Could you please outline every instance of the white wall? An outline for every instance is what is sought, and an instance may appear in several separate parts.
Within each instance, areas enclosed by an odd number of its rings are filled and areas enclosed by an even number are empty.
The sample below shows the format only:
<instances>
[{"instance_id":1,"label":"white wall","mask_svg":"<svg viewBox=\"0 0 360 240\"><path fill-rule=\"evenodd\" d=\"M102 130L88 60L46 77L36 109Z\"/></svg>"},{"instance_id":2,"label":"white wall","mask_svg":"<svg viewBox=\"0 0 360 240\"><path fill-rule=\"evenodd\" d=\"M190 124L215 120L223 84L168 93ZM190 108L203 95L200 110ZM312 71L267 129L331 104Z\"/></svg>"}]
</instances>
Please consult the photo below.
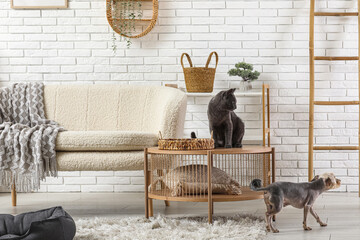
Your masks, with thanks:
<instances>
[{"instance_id":1,"label":"white wall","mask_svg":"<svg viewBox=\"0 0 360 240\"><path fill-rule=\"evenodd\" d=\"M129 50L124 43L119 43L117 55L112 55L111 31L105 17L105 0L71 0L68 10L11 10L9 0L0 0L0 79L2 86L17 81L44 81L48 83L81 83L154 84L176 83L184 87L182 70L179 63L179 57L182 52L189 52L196 65L203 65L210 51L216 50L220 56L220 64L218 68L215 85L218 90L237 86L239 79L227 77L226 71L236 62L244 60L254 64L262 74L255 87L259 88L263 81L271 85L272 121L272 144L277 147L277 180L307 181L308 87L308 25L309 1L285 0L281 1L233 0L206 1L196 0L160 0L159 22L148 36L135 41ZM143 191L141 172L103 172L99 173L85 172L61 173L61 178L49 180L41 191ZM317 17L316 22L316 55L357 55L357 21L355 17ZM357 108L353 106L316 107L316 144L336 143L357 145ZM318 99L331 100L357 99L357 67L355 62L336 62L330 65L326 61L316 65L316 95ZM356 191L358 180L358 154L354 152L333 152L329 153L316 153L315 167L317 173L332 171L344 181L341 191ZM200 136L207 136L206 115L207 98L189 98L185 136L195 128ZM259 99L239 99L239 115L245 120L248 127L256 127L260 122ZM316 0L318 9L336 11L354 10L357 1L324 1Z\"/></svg>"}]
</instances>

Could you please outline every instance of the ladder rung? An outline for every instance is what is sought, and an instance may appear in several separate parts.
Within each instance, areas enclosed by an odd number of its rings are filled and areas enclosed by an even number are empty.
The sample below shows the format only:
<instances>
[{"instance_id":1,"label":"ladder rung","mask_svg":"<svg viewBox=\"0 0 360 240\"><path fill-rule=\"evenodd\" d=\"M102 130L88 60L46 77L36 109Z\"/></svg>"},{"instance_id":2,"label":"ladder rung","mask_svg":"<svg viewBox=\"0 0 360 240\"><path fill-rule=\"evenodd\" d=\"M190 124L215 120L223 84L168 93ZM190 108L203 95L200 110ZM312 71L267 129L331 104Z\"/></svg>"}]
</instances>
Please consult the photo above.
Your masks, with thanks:
<instances>
[{"instance_id":1,"label":"ladder rung","mask_svg":"<svg viewBox=\"0 0 360 240\"><path fill-rule=\"evenodd\" d=\"M313 150L359 150L359 146L315 146L314 145Z\"/></svg>"},{"instance_id":2,"label":"ladder rung","mask_svg":"<svg viewBox=\"0 0 360 240\"><path fill-rule=\"evenodd\" d=\"M321 60L334 61L351 60L359 60L359 57L358 56L346 57L341 56L337 57L325 56L314 56L314 60Z\"/></svg>"},{"instance_id":3,"label":"ladder rung","mask_svg":"<svg viewBox=\"0 0 360 240\"><path fill-rule=\"evenodd\" d=\"M358 16L358 12L314 12L314 16Z\"/></svg>"},{"instance_id":4,"label":"ladder rung","mask_svg":"<svg viewBox=\"0 0 360 240\"><path fill-rule=\"evenodd\" d=\"M359 101L314 101L314 104L317 105L358 105L359 103Z\"/></svg>"}]
</instances>

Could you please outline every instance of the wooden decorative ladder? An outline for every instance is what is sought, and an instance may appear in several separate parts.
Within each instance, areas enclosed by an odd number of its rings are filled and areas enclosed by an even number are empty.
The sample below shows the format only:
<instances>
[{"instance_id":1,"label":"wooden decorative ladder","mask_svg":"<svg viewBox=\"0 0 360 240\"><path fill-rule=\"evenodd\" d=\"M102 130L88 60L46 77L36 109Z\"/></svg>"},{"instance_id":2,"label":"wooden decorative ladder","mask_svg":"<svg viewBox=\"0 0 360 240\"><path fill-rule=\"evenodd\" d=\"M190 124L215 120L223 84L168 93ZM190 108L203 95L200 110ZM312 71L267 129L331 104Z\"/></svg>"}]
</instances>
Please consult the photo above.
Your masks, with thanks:
<instances>
[{"instance_id":1,"label":"wooden decorative ladder","mask_svg":"<svg viewBox=\"0 0 360 240\"><path fill-rule=\"evenodd\" d=\"M360 150L360 83L360 63L359 59L360 53L360 0L358 0L358 12L315 12L315 0L310 0L310 35L309 44L310 76L310 96L309 123L309 148L308 169L308 173L309 181L313 180L313 150ZM358 139L359 141L358 146L314 146L314 105L359 105L359 132ZM315 16L354 16L358 17L358 27L359 37L358 56L341 57L321 56L314 56L314 20ZM315 81L314 77L315 73L315 60L336 61L354 60L358 60L359 76L358 84L359 92L359 97L358 101L315 101ZM360 172L360 151L359 152L359 174ZM359 179L359 197L360 195L360 177Z\"/></svg>"}]
</instances>

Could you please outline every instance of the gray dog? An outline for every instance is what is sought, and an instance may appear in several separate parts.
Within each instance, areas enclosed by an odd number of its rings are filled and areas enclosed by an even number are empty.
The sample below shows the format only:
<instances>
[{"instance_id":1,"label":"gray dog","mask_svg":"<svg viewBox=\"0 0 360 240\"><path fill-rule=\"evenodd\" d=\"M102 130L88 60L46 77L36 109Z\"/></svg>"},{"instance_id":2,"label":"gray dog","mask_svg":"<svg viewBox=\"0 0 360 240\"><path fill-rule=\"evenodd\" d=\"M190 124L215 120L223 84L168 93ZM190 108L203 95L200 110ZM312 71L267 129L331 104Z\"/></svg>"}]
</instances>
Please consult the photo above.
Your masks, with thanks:
<instances>
[{"instance_id":1,"label":"gray dog","mask_svg":"<svg viewBox=\"0 0 360 240\"><path fill-rule=\"evenodd\" d=\"M271 220L275 215L281 211L282 207L285 207L289 205L299 209L304 208L304 213L303 226L304 230L311 230L313 229L307 226L307 215L309 211L320 225L323 227L328 225L321 221L319 217L313 208L313 204L319 195L328 190L340 187L341 181L335 177L333 173L327 173L315 176L311 182L298 183L284 182L276 182L269 185L267 187L261 188L261 179L255 179L251 182L250 187L253 191L264 191L264 200L268 211L265 213L266 227L267 231L271 231L275 233L280 231L274 227Z\"/></svg>"}]
</instances>

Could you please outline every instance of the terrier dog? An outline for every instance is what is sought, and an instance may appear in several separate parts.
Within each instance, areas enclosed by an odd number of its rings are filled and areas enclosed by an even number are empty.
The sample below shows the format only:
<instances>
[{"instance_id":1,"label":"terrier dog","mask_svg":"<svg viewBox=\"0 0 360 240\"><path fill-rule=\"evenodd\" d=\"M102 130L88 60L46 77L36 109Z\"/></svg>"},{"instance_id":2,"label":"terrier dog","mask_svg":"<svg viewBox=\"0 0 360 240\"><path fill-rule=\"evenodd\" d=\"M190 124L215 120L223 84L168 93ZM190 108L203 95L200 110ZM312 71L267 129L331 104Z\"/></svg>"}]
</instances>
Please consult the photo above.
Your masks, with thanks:
<instances>
[{"instance_id":1,"label":"terrier dog","mask_svg":"<svg viewBox=\"0 0 360 240\"><path fill-rule=\"evenodd\" d=\"M261 189L261 179L253 179L249 187L254 191L264 191L264 199L267 209L265 214L266 226L267 231L271 231L275 233L280 231L274 227L271 220L275 214L279 213L283 207L290 205L300 209L304 208L303 226L304 230L311 230L313 229L307 226L307 215L310 209L311 214L322 227L328 226L327 224L321 221L319 217L313 208L313 204L320 194L328 190L340 187L341 181L335 177L333 173L327 173L320 175L316 175L311 182L298 183L284 182L275 182Z\"/></svg>"}]
</instances>

